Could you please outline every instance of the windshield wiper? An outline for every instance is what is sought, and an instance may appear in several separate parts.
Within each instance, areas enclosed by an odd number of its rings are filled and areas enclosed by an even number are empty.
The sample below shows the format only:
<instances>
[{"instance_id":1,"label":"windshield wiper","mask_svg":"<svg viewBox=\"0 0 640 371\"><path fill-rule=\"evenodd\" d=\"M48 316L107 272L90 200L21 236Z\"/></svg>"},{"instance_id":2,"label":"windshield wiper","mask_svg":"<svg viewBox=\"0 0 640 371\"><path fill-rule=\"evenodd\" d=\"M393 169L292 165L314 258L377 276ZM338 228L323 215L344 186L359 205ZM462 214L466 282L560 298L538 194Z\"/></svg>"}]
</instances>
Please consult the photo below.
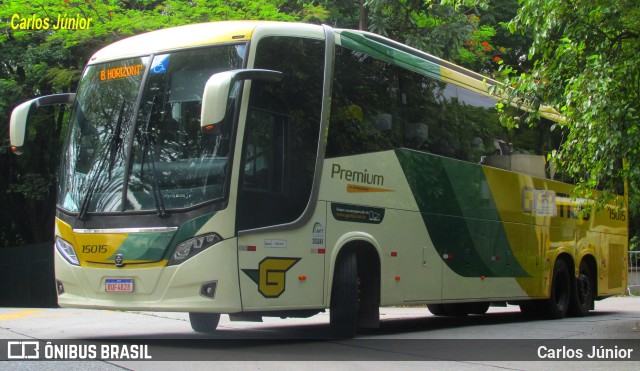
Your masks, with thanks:
<instances>
[{"instance_id":1,"label":"windshield wiper","mask_svg":"<svg viewBox=\"0 0 640 371\"><path fill-rule=\"evenodd\" d=\"M155 205L159 217L164 217L166 213L162 192L159 186L158 177L155 165L155 159L150 158L149 163L150 168L152 191ZM148 114L146 121L144 130L142 132L142 137L143 143L140 176L142 180L144 168L147 161L147 157L151 157L148 153L150 148L151 137L150 130L150 124L153 108L155 104L155 98L154 100Z\"/></svg>"},{"instance_id":2,"label":"windshield wiper","mask_svg":"<svg viewBox=\"0 0 640 371\"><path fill-rule=\"evenodd\" d=\"M81 220L85 220L87 212L89 208L90 202L101 174L107 162L107 158L109 158L109 179L110 181L112 171L115 164L117 150L122 141L121 137L122 124L125 106L126 101L123 101L120 108L116 125L107 143L107 152L102 155L97 169L93 174L88 185L86 194L82 201L80 209L77 218Z\"/></svg>"}]
</instances>

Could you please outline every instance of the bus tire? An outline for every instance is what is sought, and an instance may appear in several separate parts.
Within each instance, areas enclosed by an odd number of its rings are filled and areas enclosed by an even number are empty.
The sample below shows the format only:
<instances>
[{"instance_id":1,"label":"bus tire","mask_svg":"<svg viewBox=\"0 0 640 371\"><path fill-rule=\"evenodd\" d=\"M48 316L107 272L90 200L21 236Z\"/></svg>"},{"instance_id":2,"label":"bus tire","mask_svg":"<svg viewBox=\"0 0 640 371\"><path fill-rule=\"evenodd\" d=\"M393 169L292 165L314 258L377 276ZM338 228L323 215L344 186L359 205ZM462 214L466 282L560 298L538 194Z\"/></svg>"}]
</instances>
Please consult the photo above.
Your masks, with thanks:
<instances>
[{"instance_id":1,"label":"bus tire","mask_svg":"<svg viewBox=\"0 0 640 371\"><path fill-rule=\"evenodd\" d=\"M447 304L428 304L427 307L432 314L439 316L448 316L461 317L470 314L468 304L462 303L449 303Z\"/></svg>"},{"instance_id":2,"label":"bus tire","mask_svg":"<svg viewBox=\"0 0 640 371\"><path fill-rule=\"evenodd\" d=\"M214 333L218 325L220 318L220 314L214 313L199 313L189 312L189 318L192 329L197 332L204 333Z\"/></svg>"},{"instance_id":3,"label":"bus tire","mask_svg":"<svg viewBox=\"0 0 640 371\"><path fill-rule=\"evenodd\" d=\"M578 277L574 280L572 290L571 300L569 308L569 315L582 317L587 315L591 308L595 296L591 270L588 263L583 259L580 264Z\"/></svg>"},{"instance_id":4,"label":"bus tire","mask_svg":"<svg viewBox=\"0 0 640 371\"><path fill-rule=\"evenodd\" d=\"M467 312L470 314L481 315L486 314L490 306L490 302L476 302L472 303L468 303L466 304L467 308Z\"/></svg>"},{"instance_id":5,"label":"bus tire","mask_svg":"<svg viewBox=\"0 0 640 371\"><path fill-rule=\"evenodd\" d=\"M449 304L445 304L445 311L447 316L462 317L467 316L469 313L468 308L466 303L451 303Z\"/></svg>"},{"instance_id":6,"label":"bus tire","mask_svg":"<svg viewBox=\"0 0 640 371\"><path fill-rule=\"evenodd\" d=\"M340 257L336 263L331 295L330 314L330 325L333 335L340 338L351 338L355 336L357 331L358 321L357 315L358 311L358 285L357 258L354 252L349 252L344 256Z\"/></svg>"},{"instance_id":7,"label":"bus tire","mask_svg":"<svg viewBox=\"0 0 640 371\"><path fill-rule=\"evenodd\" d=\"M536 300L529 301L521 302L519 304L520 310L523 315L528 318L534 318L541 317L541 302Z\"/></svg>"},{"instance_id":8,"label":"bus tire","mask_svg":"<svg viewBox=\"0 0 640 371\"><path fill-rule=\"evenodd\" d=\"M571 299L571 278L565 261L559 258L555 261L551 284L551 290L549 299L545 301L545 308L544 312L545 316L551 319L558 319L562 318L566 315Z\"/></svg>"},{"instance_id":9,"label":"bus tire","mask_svg":"<svg viewBox=\"0 0 640 371\"><path fill-rule=\"evenodd\" d=\"M434 315L439 316L446 316L446 312L445 309L444 304L427 304L427 307L430 312Z\"/></svg>"}]
</instances>

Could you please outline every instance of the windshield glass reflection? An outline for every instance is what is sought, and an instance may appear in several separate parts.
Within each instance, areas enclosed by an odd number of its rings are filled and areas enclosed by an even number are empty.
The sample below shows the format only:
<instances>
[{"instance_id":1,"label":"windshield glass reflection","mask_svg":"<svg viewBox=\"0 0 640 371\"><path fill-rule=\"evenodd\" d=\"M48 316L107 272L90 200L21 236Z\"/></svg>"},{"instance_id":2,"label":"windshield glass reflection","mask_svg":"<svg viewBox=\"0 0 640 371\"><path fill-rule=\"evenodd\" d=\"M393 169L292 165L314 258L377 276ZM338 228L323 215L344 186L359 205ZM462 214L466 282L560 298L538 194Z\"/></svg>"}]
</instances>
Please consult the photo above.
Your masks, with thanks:
<instances>
[{"instance_id":1,"label":"windshield glass reflection","mask_svg":"<svg viewBox=\"0 0 640 371\"><path fill-rule=\"evenodd\" d=\"M225 186L232 128L231 123L224 123L213 133L203 134L200 128L201 97L206 81L215 73L243 67L244 45L226 45L217 47L179 52L148 57L136 58L90 66L85 70L76 98L71 117L69 135L64 152L59 185L58 206L70 212L78 212L81 219L86 212L156 211L163 216L166 209L183 208L225 197ZM142 99L138 98L142 89Z\"/></svg>"}]
</instances>

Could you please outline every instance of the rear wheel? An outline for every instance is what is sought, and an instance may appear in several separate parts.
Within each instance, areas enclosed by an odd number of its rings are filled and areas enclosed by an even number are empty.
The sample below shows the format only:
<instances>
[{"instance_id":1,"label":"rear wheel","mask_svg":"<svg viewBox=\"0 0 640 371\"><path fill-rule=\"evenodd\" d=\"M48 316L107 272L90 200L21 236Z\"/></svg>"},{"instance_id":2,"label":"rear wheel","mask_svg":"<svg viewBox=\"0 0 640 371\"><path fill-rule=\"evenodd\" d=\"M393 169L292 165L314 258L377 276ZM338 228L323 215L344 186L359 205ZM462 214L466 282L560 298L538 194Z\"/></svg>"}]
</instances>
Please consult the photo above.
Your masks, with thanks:
<instances>
[{"instance_id":1,"label":"rear wheel","mask_svg":"<svg viewBox=\"0 0 640 371\"><path fill-rule=\"evenodd\" d=\"M479 315L486 314L490 306L490 302L477 302L473 303L470 303L466 304L468 313L470 314L474 314Z\"/></svg>"},{"instance_id":2,"label":"rear wheel","mask_svg":"<svg viewBox=\"0 0 640 371\"><path fill-rule=\"evenodd\" d=\"M541 302L539 301L525 301L527 302L522 302L519 304L520 310L525 317L533 318L535 317L539 317L541 314Z\"/></svg>"},{"instance_id":3,"label":"rear wheel","mask_svg":"<svg viewBox=\"0 0 640 371\"><path fill-rule=\"evenodd\" d=\"M204 333L214 333L218 325L220 318L220 314L214 313L196 313L190 312L189 317L191 326L194 331Z\"/></svg>"},{"instance_id":4,"label":"rear wheel","mask_svg":"<svg viewBox=\"0 0 640 371\"><path fill-rule=\"evenodd\" d=\"M446 304L428 304L427 307L432 314L439 316L455 316L460 317L468 315L471 311L472 307L469 305L473 303L450 303Z\"/></svg>"},{"instance_id":5,"label":"rear wheel","mask_svg":"<svg viewBox=\"0 0 640 371\"><path fill-rule=\"evenodd\" d=\"M566 314L571 300L571 278L566 263L561 259L557 259L554 265L553 275L552 277L550 298L544 302L544 313L548 318L555 319L563 318Z\"/></svg>"},{"instance_id":6,"label":"rear wheel","mask_svg":"<svg viewBox=\"0 0 640 371\"><path fill-rule=\"evenodd\" d=\"M333 334L338 337L345 338L350 338L356 336L358 321L357 315L358 311L358 289L357 258L354 252L349 252L338 260L336 264L332 289L330 311L330 323Z\"/></svg>"},{"instance_id":7,"label":"rear wheel","mask_svg":"<svg viewBox=\"0 0 640 371\"><path fill-rule=\"evenodd\" d=\"M434 315L439 316L445 316L446 314L444 304L428 304L427 307L430 312Z\"/></svg>"},{"instance_id":8,"label":"rear wheel","mask_svg":"<svg viewBox=\"0 0 640 371\"><path fill-rule=\"evenodd\" d=\"M461 317L467 316L469 313L469 311L466 303L453 303L449 304L445 304L445 309L446 315L450 316Z\"/></svg>"},{"instance_id":9,"label":"rear wheel","mask_svg":"<svg viewBox=\"0 0 640 371\"><path fill-rule=\"evenodd\" d=\"M587 262L584 260L580 263L579 275L575 280L573 287L569 309L569 313L574 316L586 316L590 310L594 299L595 292L595 288L593 284L591 270Z\"/></svg>"}]
</instances>

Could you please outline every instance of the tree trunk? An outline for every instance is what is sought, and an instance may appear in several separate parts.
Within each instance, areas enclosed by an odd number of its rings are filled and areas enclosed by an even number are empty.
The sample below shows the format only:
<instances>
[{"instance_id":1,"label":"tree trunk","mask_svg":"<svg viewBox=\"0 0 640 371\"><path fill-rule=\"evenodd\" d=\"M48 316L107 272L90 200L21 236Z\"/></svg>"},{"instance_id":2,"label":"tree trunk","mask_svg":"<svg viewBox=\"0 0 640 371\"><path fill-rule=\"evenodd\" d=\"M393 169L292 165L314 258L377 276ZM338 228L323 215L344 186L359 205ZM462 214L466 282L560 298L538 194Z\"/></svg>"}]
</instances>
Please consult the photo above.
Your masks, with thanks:
<instances>
[{"instance_id":1,"label":"tree trunk","mask_svg":"<svg viewBox=\"0 0 640 371\"><path fill-rule=\"evenodd\" d=\"M365 6L365 0L360 0L359 9L360 18L359 19L359 30L363 30L366 31L368 27L368 11L366 7Z\"/></svg>"}]
</instances>

